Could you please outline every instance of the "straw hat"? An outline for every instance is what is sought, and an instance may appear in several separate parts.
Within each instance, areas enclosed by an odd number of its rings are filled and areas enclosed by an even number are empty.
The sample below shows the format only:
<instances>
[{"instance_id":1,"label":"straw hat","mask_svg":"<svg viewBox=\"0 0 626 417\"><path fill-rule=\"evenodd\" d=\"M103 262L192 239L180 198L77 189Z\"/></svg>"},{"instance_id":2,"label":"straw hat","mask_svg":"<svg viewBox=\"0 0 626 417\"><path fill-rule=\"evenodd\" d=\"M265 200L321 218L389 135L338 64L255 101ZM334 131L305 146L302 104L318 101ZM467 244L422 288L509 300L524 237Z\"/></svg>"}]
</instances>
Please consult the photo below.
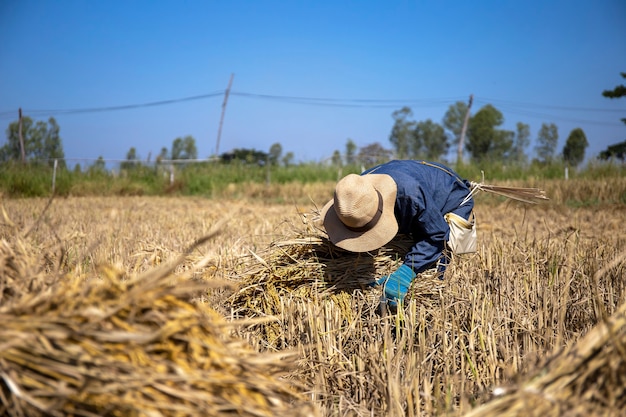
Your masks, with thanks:
<instances>
[{"instance_id":1,"label":"straw hat","mask_svg":"<svg viewBox=\"0 0 626 417\"><path fill-rule=\"evenodd\" d=\"M364 252L377 249L392 240L398 231L398 225L394 214L397 186L395 182L388 174L369 174L363 175L349 174L337 183L333 199L328 202L321 211L321 219L331 242L342 249L354 252Z\"/></svg>"}]
</instances>

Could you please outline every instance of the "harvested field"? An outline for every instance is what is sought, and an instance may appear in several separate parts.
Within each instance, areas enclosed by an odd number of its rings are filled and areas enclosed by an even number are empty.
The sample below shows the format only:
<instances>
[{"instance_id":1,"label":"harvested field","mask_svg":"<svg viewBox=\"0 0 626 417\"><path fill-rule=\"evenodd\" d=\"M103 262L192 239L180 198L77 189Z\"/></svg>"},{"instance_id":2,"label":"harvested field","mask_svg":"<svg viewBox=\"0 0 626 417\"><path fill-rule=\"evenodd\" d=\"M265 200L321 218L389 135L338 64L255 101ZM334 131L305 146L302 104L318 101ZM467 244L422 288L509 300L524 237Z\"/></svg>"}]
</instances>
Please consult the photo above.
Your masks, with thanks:
<instances>
[{"instance_id":1,"label":"harvested field","mask_svg":"<svg viewBox=\"0 0 626 417\"><path fill-rule=\"evenodd\" d=\"M624 305L626 298L626 205L608 204L574 208L553 201L537 206L478 198L479 252L453 260L443 282L425 275L415 283L405 310L393 317L376 314L380 292L366 284L393 269L409 242L402 236L374 253L356 255L333 248L315 224L315 204L271 204L252 201L130 197L126 198L89 198L2 200L4 214L0 228L0 415L317 415L321 416L548 415L620 415L625 412L626 336Z\"/></svg>"}]
</instances>

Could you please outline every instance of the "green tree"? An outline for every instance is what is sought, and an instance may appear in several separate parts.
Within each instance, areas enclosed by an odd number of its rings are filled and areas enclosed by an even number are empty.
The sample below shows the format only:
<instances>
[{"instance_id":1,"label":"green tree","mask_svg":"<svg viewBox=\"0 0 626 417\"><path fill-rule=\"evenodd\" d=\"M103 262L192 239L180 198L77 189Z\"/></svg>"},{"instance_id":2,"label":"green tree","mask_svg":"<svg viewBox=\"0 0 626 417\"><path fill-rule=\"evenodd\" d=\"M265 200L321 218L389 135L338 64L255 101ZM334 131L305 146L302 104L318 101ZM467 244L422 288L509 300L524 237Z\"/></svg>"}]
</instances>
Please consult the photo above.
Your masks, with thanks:
<instances>
[{"instance_id":1,"label":"green tree","mask_svg":"<svg viewBox=\"0 0 626 417\"><path fill-rule=\"evenodd\" d=\"M610 145L603 151L599 154L599 158L606 160L612 158L618 159L622 161L626 160L626 141ZM617 86L612 90L607 90L603 91L602 95L610 99L626 97L626 86L622 84ZM626 72L621 72L620 74L622 78L626 78ZM626 124L626 118L622 118L621 121Z\"/></svg>"},{"instance_id":2,"label":"green tree","mask_svg":"<svg viewBox=\"0 0 626 417\"><path fill-rule=\"evenodd\" d=\"M293 152L288 152L283 156L282 160L282 164L286 167L293 165L294 161L294 156Z\"/></svg>"},{"instance_id":3,"label":"green tree","mask_svg":"<svg viewBox=\"0 0 626 417\"><path fill-rule=\"evenodd\" d=\"M356 160L356 155L357 145L351 140L353 139L348 139L346 143L346 152L345 157L346 163L347 165L351 165L355 164Z\"/></svg>"},{"instance_id":4,"label":"green tree","mask_svg":"<svg viewBox=\"0 0 626 417\"><path fill-rule=\"evenodd\" d=\"M162 147L160 152L156 159L157 164L158 163L160 163L164 160L170 159L169 158L169 152L167 148L166 147Z\"/></svg>"},{"instance_id":5,"label":"green tree","mask_svg":"<svg viewBox=\"0 0 626 417\"><path fill-rule=\"evenodd\" d=\"M195 139L190 135L188 135L183 138L178 137L173 141L171 155L173 160L182 160L197 159L197 148L195 143Z\"/></svg>"},{"instance_id":6,"label":"green tree","mask_svg":"<svg viewBox=\"0 0 626 417\"><path fill-rule=\"evenodd\" d=\"M607 160L613 158L623 161L626 161L626 141L624 141L619 143L608 146L604 151L600 152L599 157L600 159Z\"/></svg>"},{"instance_id":7,"label":"green tree","mask_svg":"<svg viewBox=\"0 0 626 417\"><path fill-rule=\"evenodd\" d=\"M126 161L122 162L120 165L120 169L126 170L130 170L136 168L137 166L137 162L139 159L137 152L135 147L131 147L127 153L126 156Z\"/></svg>"},{"instance_id":8,"label":"green tree","mask_svg":"<svg viewBox=\"0 0 626 417\"><path fill-rule=\"evenodd\" d=\"M451 132L453 136L453 144L458 145L460 138L464 121L464 119L468 109L468 105L461 101L457 101L456 103L450 106L444 116L443 121L443 126Z\"/></svg>"},{"instance_id":9,"label":"green tree","mask_svg":"<svg viewBox=\"0 0 626 417\"><path fill-rule=\"evenodd\" d=\"M357 157L359 162L366 167L370 167L389 161L393 155L393 151L384 148L380 143L377 142L361 148Z\"/></svg>"},{"instance_id":10,"label":"green tree","mask_svg":"<svg viewBox=\"0 0 626 417\"><path fill-rule=\"evenodd\" d=\"M262 151L255 150L255 149L238 148L226 153L223 153L220 157L221 160L226 163L236 162L241 162L246 164L250 164L265 165L268 159L268 154Z\"/></svg>"},{"instance_id":11,"label":"green tree","mask_svg":"<svg viewBox=\"0 0 626 417\"><path fill-rule=\"evenodd\" d=\"M269 150L268 156L269 162L272 165L277 165L280 160L282 153L282 148L281 144L277 142L277 143L272 144Z\"/></svg>"},{"instance_id":12,"label":"green tree","mask_svg":"<svg viewBox=\"0 0 626 417\"><path fill-rule=\"evenodd\" d=\"M105 162L102 156L99 156L97 160L88 168L87 172L91 175L98 174L96 175L104 174L106 171L106 167Z\"/></svg>"},{"instance_id":13,"label":"green tree","mask_svg":"<svg viewBox=\"0 0 626 417\"><path fill-rule=\"evenodd\" d=\"M43 140L43 151L42 158L47 159L57 159L59 164L65 168L65 157L60 136L60 128L56 121L53 117L50 117L48 121L49 127L42 132Z\"/></svg>"},{"instance_id":14,"label":"green tree","mask_svg":"<svg viewBox=\"0 0 626 417\"><path fill-rule=\"evenodd\" d=\"M611 99L625 97L626 95L626 86L622 84L617 86L612 90L604 90L602 93L603 96ZM626 72L621 72L620 75L624 78L626 79ZM626 124L626 118L622 118L621 121Z\"/></svg>"},{"instance_id":15,"label":"green tree","mask_svg":"<svg viewBox=\"0 0 626 417\"><path fill-rule=\"evenodd\" d=\"M545 163L551 162L554 157L558 141L558 129L556 125L552 123L550 124L543 123L538 134L535 150L539 161Z\"/></svg>"},{"instance_id":16,"label":"green tree","mask_svg":"<svg viewBox=\"0 0 626 417\"><path fill-rule=\"evenodd\" d=\"M65 167L64 154L60 132L60 128L53 116L49 118L47 123L42 121L35 122L30 117L26 116L22 118L22 134L25 158L46 161L49 165L53 165L53 160L58 158L60 166ZM7 143L0 148L0 161L21 160L21 148L19 134L19 120L10 124L6 131Z\"/></svg>"},{"instance_id":17,"label":"green tree","mask_svg":"<svg viewBox=\"0 0 626 417\"><path fill-rule=\"evenodd\" d=\"M335 150L331 158L331 162L333 166L340 167L342 166L342 159L339 150Z\"/></svg>"},{"instance_id":18,"label":"green tree","mask_svg":"<svg viewBox=\"0 0 626 417\"><path fill-rule=\"evenodd\" d=\"M566 141L566 143L563 149L563 157L565 162L574 167L578 166L584 159L585 151L588 146L588 142L584 131L580 128L575 128L570 133Z\"/></svg>"},{"instance_id":19,"label":"green tree","mask_svg":"<svg viewBox=\"0 0 626 417\"><path fill-rule=\"evenodd\" d=\"M392 115L394 122L389 138L389 140L395 152L396 158L401 159L407 159L410 155L410 147L413 140L415 122L408 119L413 115L411 108L405 106L401 109L393 112Z\"/></svg>"},{"instance_id":20,"label":"green tree","mask_svg":"<svg viewBox=\"0 0 626 417\"><path fill-rule=\"evenodd\" d=\"M21 147L19 135L19 120L9 124L9 126L6 131L7 143L0 148L0 157L2 161L16 160L21 160L22 156L21 151ZM30 117L26 116L22 118L22 134L24 146L24 152L26 158L32 157L34 141L32 137L34 136L36 131L33 125L33 121Z\"/></svg>"},{"instance_id":21,"label":"green tree","mask_svg":"<svg viewBox=\"0 0 626 417\"><path fill-rule=\"evenodd\" d=\"M494 160L507 160L512 147L514 133L509 131L496 128L504 122L503 114L490 104L487 104L478 111L474 116L470 118L467 131L467 149L474 161L478 162L489 159Z\"/></svg>"},{"instance_id":22,"label":"green tree","mask_svg":"<svg viewBox=\"0 0 626 417\"><path fill-rule=\"evenodd\" d=\"M411 147L411 157L418 159L425 159L435 161L440 160L442 156L446 154L450 146L446 132L442 126L429 119L417 123L413 135L413 144Z\"/></svg>"},{"instance_id":23,"label":"green tree","mask_svg":"<svg viewBox=\"0 0 626 417\"><path fill-rule=\"evenodd\" d=\"M511 161L521 164L525 164L527 161L527 156L524 150L530 145L530 125L520 122L516 123L516 129L515 136L512 148L510 157Z\"/></svg>"}]
</instances>

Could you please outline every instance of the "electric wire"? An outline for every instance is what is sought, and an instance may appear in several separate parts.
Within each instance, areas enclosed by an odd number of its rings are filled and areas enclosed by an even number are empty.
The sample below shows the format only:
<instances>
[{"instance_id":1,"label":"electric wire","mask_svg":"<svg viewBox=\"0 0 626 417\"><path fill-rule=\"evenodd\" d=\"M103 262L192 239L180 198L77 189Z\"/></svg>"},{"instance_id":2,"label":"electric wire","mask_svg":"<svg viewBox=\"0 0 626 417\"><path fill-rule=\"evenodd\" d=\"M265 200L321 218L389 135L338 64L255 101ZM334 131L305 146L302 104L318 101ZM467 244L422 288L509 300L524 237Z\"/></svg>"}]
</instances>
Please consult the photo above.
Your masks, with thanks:
<instances>
[{"instance_id":1,"label":"electric wire","mask_svg":"<svg viewBox=\"0 0 626 417\"><path fill-rule=\"evenodd\" d=\"M457 97L434 98L380 99L370 99L315 97L262 94L246 92L230 91L231 95L248 99L270 101L289 104L329 107L358 108L399 108L404 107L417 108L440 107L446 105L452 105L457 102L465 102L465 98ZM614 109L565 106L523 102L503 99L480 97L475 97L475 103L484 105L490 104L510 114L561 121L588 124L611 126L621 126L621 123L596 120L591 120L554 114L554 111L571 114L576 112L613 113L623 112L626 110ZM34 117L77 114L96 113L127 110L168 105L185 102L201 100L218 97L225 95L225 90L217 90L209 93L180 98L162 100L137 104L63 109L36 109L32 110L24 109L23 114ZM0 120L15 119L17 114L15 110L0 111Z\"/></svg>"},{"instance_id":2,"label":"electric wire","mask_svg":"<svg viewBox=\"0 0 626 417\"><path fill-rule=\"evenodd\" d=\"M500 111L509 115L516 115L540 119L565 122L596 125L614 127L623 126L617 120L611 121L594 120L585 118L564 116L550 111L555 110L573 112L586 112L595 111L616 112L625 113L626 110L587 108L567 107L543 105L535 106L540 109L548 109L545 111L534 111L532 104L528 103L507 104L502 100L478 99L476 102L484 105L489 104L493 105Z\"/></svg>"},{"instance_id":3,"label":"electric wire","mask_svg":"<svg viewBox=\"0 0 626 417\"><path fill-rule=\"evenodd\" d=\"M478 101L486 103L492 103L504 105L509 105L517 107L541 108L551 110L573 111L592 112L618 112L622 113L626 111L626 109L615 109L599 108L581 107L561 106L533 103L521 102L499 99L480 97Z\"/></svg>"},{"instance_id":4,"label":"electric wire","mask_svg":"<svg viewBox=\"0 0 626 417\"><path fill-rule=\"evenodd\" d=\"M136 104L118 105L114 106L94 107L67 109L51 109L43 110L39 109L33 110L29 110L28 114L36 116L66 114L91 113L125 110L149 107L161 106L183 102L198 100L220 96L224 93L222 91L215 92L182 98L174 99L170 99L151 102ZM15 111L4 111L0 113L0 117L11 114L14 115Z\"/></svg>"},{"instance_id":5,"label":"electric wire","mask_svg":"<svg viewBox=\"0 0 626 417\"><path fill-rule=\"evenodd\" d=\"M381 108L394 108L411 105L415 107L428 107L452 103L463 99L458 97L444 98L414 99L343 99L333 98L311 97L287 96L260 94L233 91L229 94L236 96L254 99L269 100L294 104L313 105L329 107L350 107Z\"/></svg>"}]
</instances>

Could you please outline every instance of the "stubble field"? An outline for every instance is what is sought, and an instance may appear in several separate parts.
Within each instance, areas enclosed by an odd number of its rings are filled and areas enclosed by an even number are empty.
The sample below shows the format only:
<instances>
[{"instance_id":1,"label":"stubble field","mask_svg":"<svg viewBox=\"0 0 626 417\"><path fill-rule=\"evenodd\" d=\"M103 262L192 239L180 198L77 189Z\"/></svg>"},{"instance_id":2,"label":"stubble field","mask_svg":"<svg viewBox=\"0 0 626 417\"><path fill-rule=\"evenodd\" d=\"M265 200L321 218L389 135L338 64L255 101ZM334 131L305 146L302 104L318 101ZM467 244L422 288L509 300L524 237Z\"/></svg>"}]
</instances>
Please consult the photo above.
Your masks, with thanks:
<instances>
[{"instance_id":1,"label":"stubble field","mask_svg":"<svg viewBox=\"0 0 626 417\"><path fill-rule=\"evenodd\" d=\"M381 291L366 284L395 267L408 241L400 237L374 253L354 255L333 248L315 224L316 210L331 193L326 186L312 201L300 200L297 204L269 203L259 198L221 199L150 197L3 200L0 258L0 415L316 415L320 416L543 415L618 415L626 409L625 297L626 205L600 204L578 208L552 201L536 206L478 197L475 212L478 222L479 252L454 259L443 281L420 276L403 311L396 316L378 316L376 309Z\"/></svg>"}]
</instances>

